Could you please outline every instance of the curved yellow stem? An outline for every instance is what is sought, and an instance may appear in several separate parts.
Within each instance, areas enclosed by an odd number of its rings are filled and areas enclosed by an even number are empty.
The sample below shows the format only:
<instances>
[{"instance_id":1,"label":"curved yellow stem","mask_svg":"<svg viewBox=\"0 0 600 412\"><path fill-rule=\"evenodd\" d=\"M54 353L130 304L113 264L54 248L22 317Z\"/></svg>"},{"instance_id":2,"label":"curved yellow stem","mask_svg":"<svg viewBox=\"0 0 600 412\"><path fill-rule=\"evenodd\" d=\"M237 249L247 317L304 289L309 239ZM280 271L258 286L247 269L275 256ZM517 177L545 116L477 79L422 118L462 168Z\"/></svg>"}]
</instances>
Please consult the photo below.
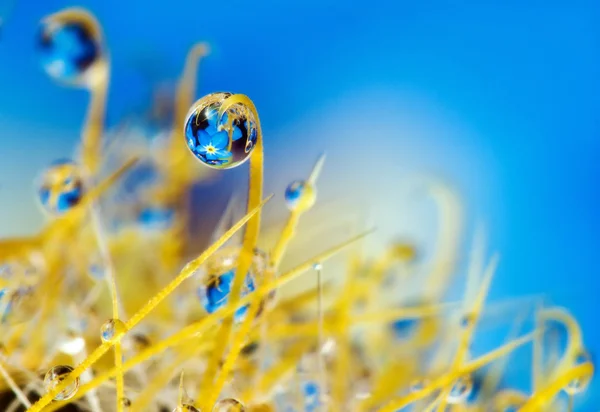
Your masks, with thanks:
<instances>
[{"instance_id":1,"label":"curved yellow stem","mask_svg":"<svg viewBox=\"0 0 600 412\"><path fill-rule=\"evenodd\" d=\"M483 277L479 292L469 312L464 314L465 318L468 322L466 326L462 331L460 337L459 346L451 366L451 374L455 374L461 367L467 355L472 338L475 332L476 324L481 314L498 262L498 256L495 255L490 262ZM439 405L440 410L445 410L446 406L446 400L452 388L450 385L441 390Z\"/></svg>"},{"instance_id":2,"label":"curved yellow stem","mask_svg":"<svg viewBox=\"0 0 600 412\"><path fill-rule=\"evenodd\" d=\"M507 354L526 343L531 342L536 332L524 336L513 341L487 354L468 363L461 369L449 372L433 380L422 389L411 393L401 398L392 401L388 403L379 410L381 412L394 412L430 395L441 388L445 387L452 383L460 376L471 373Z\"/></svg>"},{"instance_id":3,"label":"curved yellow stem","mask_svg":"<svg viewBox=\"0 0 600 412\"><path fill-rule=\"evenodd\" d=\"M368 232L350 239L316 256L268 283L260 286L252 293L243 297L237 302L231 302L221 309L197 322L184 328L175 334L166 339L151 346L125 362L122 370L126 371L162 352L168 348L177 345L183 341L191 338L214 326L224 319L231 316L241 307L250 303L252 299L261 299L312 268L315 263L324 262L345 248L366 236ZM100 358L109 348L111 344L103 344L92 353L85 362L81 364L70 374L69 379L65 379L61 384L56 386L55 391L60 391L70 384L75 377L80 375L80 371L86 369ZM116 367L111 370L100 374L87 384L83 385L71 401L78 399L91 389L96 388L116 373ZM55 395L54 393L49 393L37 403L27 412L39 411L46 406ZM49 411L62 406L65 402L58 402L49 407ZM191 267L192 272L198 268L203 262L198 259L197 266ZM115 338L120 339L121 335Z\"/></svg>"},{"instance_id":4,"label":"curved yellow stem","mask_svg":"<svg viewBox=\"0 0 600 412\"><path fill-rule=\"evenodd\" d=\"M552 382L545 388L535 393L519 410L521 412L533 412L537 411L555 397L572 381L576 379L581 379L592 375L594 371L594 366L590 363L585 363L572 368Z\"/></svg>"},{"instance_id":5,"label":"curved yellow stem","mask_svg":"<svg viewBox=\"0 0 600 412\"><path fill-rule=\"evenodd\" d=\"M106 52L105 50L87 71L83 77L77 80L76 84L88 88L91 94L91 100L82 134L82 144L81 151L82 163L87 173L93 177L97 175L100 165L102 149L102 140L106 107L106 100L108 89L110 66ZM99 43L103 43L101 27L95 18L88 10L77 7L72 7L45 17L44 22L67 23L78 21L89 29L92 37Z\"/></svg>"},{"instance_id":6,"label":"curved yellow stem","mask_svg":"<svg viewBox=\"0 0 600 412\"><path fill-rule=\"evenodd\" d=\"M10 375L6 370L0 361L0 374L4 379L12 391L20 402L27 408L32 406L27 397L15 382Z\"/></svg>"},{"instance_id":7,"label":"curved yellow stem","mask_svg":"<svg viewBox=\"0 0 600 412\"><path fill-rule=\"evenodd\" d=\"M102 81L95 83L90 86L91 100L85 125L82 138L82 163L87 173L91 176L96 176L100 169L103 149L102 144L102 137L104 133L104 124L106 105L106 101L108 90L108 79L109 75L108 62L104 60L95 64L101 65L104 73L104 78Z\"/></svg>"},{"instance_id":8,"label":"curved yellow stem","mask_svg":"<svg viewBox=\"0 0 600 412\"><path fill-rule=\"evenodd\" d=\"M583 341L581 329L579 325L572 315L565 309L560 308L544 309L540 315L541 321L552 320L563 324L567 330L568 340L566 349L559 363L546 380L551 380L556 379L573 365L573 359L577 352L582 350L583 346Z\"/></svg>"},{"instance_id":9,"label":"curved yellow stem","mask_svg":"<svg viewBox=\"0 0 600 412\"><path fill-rule=\"evenodd\" d=\"M179 353L175 359L174 359L155 375L154 379L146 384L144 390L140 393L131 407L131 412L134 412L147 410L149 405L160 390L166 386L171 379L176 369L180 367L181 364L197 353L200 346L189 347ZM179 405L183 404L183 380L181 379L179 395Z\"/></svg>"},{"instance_id":10,"label":"curved yellow stem","mask_svg":"<svg viewBox=\"0 0 600 412\"><path fill-rule=\"evenodd\" d=\"M204 174L210 173L211 169L204 167L199 167L184 143L184 134L183 127L187 113L193 102L195 91L197 87L197 73L199 65L201 59L208 54L208 48L206 44L200 43L193 46L187 55L184 69L178 84L175 99L174 117L167 149L168 153L164 162L160 162L157 166L162 169L165 182L161 187L158 201L166 208L176 208L177 212L173 223L165 235L161 255L163 259L165 273L171 273L180 263L185 251L189 212L189 192L191 184L198 179L200 173Z\"/></svg>"},{"instance_id":11,"label":"curved yellow stem","mask_svg":"<svg viewBox=\"0 0 600 412\"><path fill-rule=\"evenodd\" d=\"M235 105L242 104L250 110L255 118L257 130L257 142L250 159L249 184L247 204L247 210L254 209L262 197L263 173L263 140L259 117L253 102L247 96L236 94L226 99L221 106L217 118L221 119L224 113ZM243 244L238 260L229 298L230 302L237 302L240 298L245 279L251 265L258 238L260 227L260 214L256 214L248 223L244 236ZM208 410L211 406L208 400L219 395L210 395L206 392L212 389L212 381L216 375L219 363L228 344L224 344L215 350L210 358L199 389L199 394L196 404L202 410ZM222 325L217 338L218 342L227 342L233 325L233 319L226 319Z\"/></svg>"},{"instance_id":12,"label":"curved yellow stem","mask_svg":"<svg viewBox=\"0 0 600 412\"><path fill-rule=\"evenodd\" d=\"M262 208L267 199L252 210L216 242L210 247L202 253L199 257L187 264L177 277L150 300L135 314L125 324L126 330L130 330L142 320L186 279L193 275L209 257ZM39 412L52 401L57 394L70 384L107 352L113 344L105 342L94 350L88 357L88 358L74 369L67 378L37 401L32 407L28 409L28 412ZM115 334L114 343L119 342L124 333Z\"/></svg>"},{"instance_id":13,"label":"curved yellow stem","mask_svg":"<svg viewBox=\"0 0 600 412\"><path fill-rule=\"evenodd\" d=\"M505 410L511 408L515 408L523 405L527 401L528 397L524 394L520 392L513 390L503 390L495 395L493 402L493 404L496 409L494 410Z\"/></svg>"},{"instance_id":14,"label":"curved yellow stem","mask_svg":"<svg viewBox=\"0 0 600 412\"><path fill-rule=\"evenodd\" d=\"M431 264L431 270L427 278L426 301L435 301L439 299L442 293L446 291L449 279L454 270L459 250L461 230L463 218L460 200L450 187L440 182L429 182L429 190L438 207L440 227L436 247L436 253Z\"/></svg>"}]
</instances>

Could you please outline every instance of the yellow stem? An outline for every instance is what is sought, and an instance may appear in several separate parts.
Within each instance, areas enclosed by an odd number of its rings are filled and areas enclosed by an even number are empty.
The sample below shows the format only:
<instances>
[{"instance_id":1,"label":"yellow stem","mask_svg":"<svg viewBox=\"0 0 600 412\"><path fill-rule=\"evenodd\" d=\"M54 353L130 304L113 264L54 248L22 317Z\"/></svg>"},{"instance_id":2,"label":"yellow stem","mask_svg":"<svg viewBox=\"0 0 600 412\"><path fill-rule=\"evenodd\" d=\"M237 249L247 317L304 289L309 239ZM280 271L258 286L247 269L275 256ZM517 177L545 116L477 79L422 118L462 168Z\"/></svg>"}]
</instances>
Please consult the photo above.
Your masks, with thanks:
<instances>
[{"instance_id":1,"label":"yellow stem","mask_svg":"<svg viewBox=\"0 0 600 412\"><path fill-rule=\"evenodd\" d=\"M118 412L123 412L124 406L122 400L124 397L124 374L123 367L122 350L121 343L117 342L114 346L114 354L116 373L116 402Z\"/></svg>"},{"instance_id":2,"label":"yellow stem","mask_svg":"<svg viewBox=\"0 0 600 412\"><path fill-rule=\"evenodd\" d=\"M252 327L257 313L260 308L262 298L258 297L255 297L251 302L246 314L246 318L233 337L229 352L213 386L208 394L207 404L212 405L216 402L219 395L228 378L230 373L234 367L240 352Z\"/></svg>"},{"instance_id":3,"label":"yellow stem","mask_svg":"<svg viewBox=\"0 0 600 412\"><path fill-rule=\"evenodd\" d=\"M31 403L29 401L27 397L21 390L19 387L11 377L4 367L0 361L0 373L8 385L15 395L23 405L27 408L31 407Z\"/></svg>"},{"instance_id":4,"label":"yellow stem","mask_svg":"<svg viewBox=\"0 0 600 412\"><path fill-rule=\"evenodd\" d=\"M425 398L439 389L445 387L453 382L462 375L471 373L507 354L518 347L532 340L535 333L531 333L499 348L487 354L468 363L462 368L458 370L449 372L432 381L421 390L415 391L403 397L390 402L380 409L380 412L393 412L403 408L418 400Z\"/></svg>"},{"instance_id":5,"label":"yellow stem","mask_svg":"<svg viewBox=\"0 0 600 412\"><path fill-rule=\"evenodd\" d=\"M124 174L136 164L138 160L137 158L132 158L126 162L116 171L107 178L94 187L89 190L80 203L70 210L62 217L57 218L44 228L40 235L40 240L44 242L48 241L58 234L65 235L72 230L79 227L90 206L103 194Z\"/></svg>"},{"instance_id":6,"label":"yellow stem","mask_svg":"<svg viewBox=\"0 0 600 412\"><path fill-rule=\"evenodd\" d=\"M241 307L250 303L252 299L264 298L273 291L289 282L310 269L316 262L324 262L348 246L361 239L369 233L364 233L328 250L300 265L279 277L264 285L259 286L253 293L243 297L237 303L233 302L229 303L223 308L195 323L184 328L180 331L166 339L151 346L125 362L123 369L126 371L158 354L167 349L195 336L212 327L224 319L231 316ZM71 383L73 378L81 374L80 370L84 370L97 361L109 348L111 344L102 344L79 366L59 385L53 390L58 393ZM88 390L96 388L116 373L116 367L111 370L100 374L87 384L82 386L72 400L80 399ZM27 412L36 412L47 406L56 393L51 393L46 395L49 399L41 399ZM58 408L65 403L56 403ZM55 410L52 405L49 410ZM116 337L120 339L121 335Z\"/></svg>"},{"instance_id":7,"label":"yellow stem","mask_svg":"<svg viewBox=\"0 0 600 412\"><path fill-rule=\"evenodd\" d=\"M95 64L99 65L98 70L99 75L104 77L101 81L97 81L90 85L91 100L86 121L82 135L82 162L87 173L91 176L96 176L99 170L103 151L102 144L102 138L104 131L104 124L109 78L109 64L105 59Z\"/></svg>"},{"instance_id":8,"label":"yellow stem","mask_svg":"<svg viewBox=\"0 0 600 412\"><path fill-rule=\"evenodd\" d=\"M195 347L193 351L188 349L178 354L178 356L169 363L161 370L157 372L153 380L152 380L146 384L144 389L138 396L132 404L131 408L131 412L134 412L147 410L149 405L160 390L166 386L171 379L175 371L181 364L192 356L197 352L198 347ZM182 404L183 390L182 380L181 379L179 394L178 406ZM183 377L183 372L181 376Z\"/></svg>"},{"instance_id":9,"label":"yellow stem","mask_svg":"<svg viewBox=\"0 0 600 412\"><path fill-rule=\"evenodd\" d=\"M241 104L247 107L254 115L257 129L257 142L250 159L249 184L247 204L247 210L252 210L258 205L262 196L263 172L263 140L259 117L255 106L248 97L241 95L233 95L224 101L220 108L218 115L220 119L224 113L236 104ZM240 299L245 279L250 268L258 239L260 227L260 214L256 213L249 221L245 231L244 238L230 292L229 301L236 302ZM199 390L199 395L196 402L201 410L208 410L211 406L207 401L212 397L207 395L207 391L213 388L211 384L216 374L221 359L228 346L226 343L229 339L234 320L228 318L222 324L217 338L218 342L225 343L217 348L209 359Z\"/></svg>"},{"instance_id":10,"label":"yellow stem","mask_svg":"<svg viewBox=\"0 0 600 412\"><path fill-rule=\"evenodd\" d=\"M594 370L594 368L592 364L588 362L572 368L552 382L545 388L533 394L533 395L519 410L519 412L533 412L537 411L555 397L573 380L592 375Z\"/></svg>"},{"instance_id":11,"label":"yellow stem","mask_svg":"<svg viewBox=\"0 0 600 412\"><path fill-rule=\"evenodd\" d=\"M125 324L125 330L130 330L142 320L186 279L195 273L205 261L251 218L255 215L270 198L267 199L250 212L228 231L216 242L206 250L196 259L187 264L176 278L152 298L130 319ZM52 401L56 395L70 384L110 349L112 343L104 342L91 353L86 360L79 365L70 373L68 378L63 381L52 390L47 393L27 411L30 412L39 412ZM123 331L115 336L114 343L119 342L123 335Z\"/></svg>"},{"instance_id":12,"label":"yellow stem","mask_svg":"<svg viewBox=\"0 0 600 412\"><path fill-rule=\"evenodd\" d=\"M257 394L262 395L269 395L272 391L275 385L279 384L287 378L287 375L291 375L294 371L299 360L310 346L310 342L302 341L303 342L298 342L291 346L288 351L280 361L262 376L261 380L256 387L246 390L241 397L246 403L251 401L253 396Z\"/></svg>"},{"instance_id":13,"label":"yellow stem","mask_svg":"<svg viewBox=\"0 0 600 412\"><path fill-rule=\"evenodd\" d=\"M467 316L468 322L460 337L459 346L452 363L451 374L460 369L467 355L470 344L475 331L475 328L481 314L498 262L498 255L492 257L484 275L481 287L469 313L466 313L462 316ZM439 406L440 410L445 410L448 396L452 388L452 383L442 389L440 396L441 397Z\"/></svg>"}]
</instances>

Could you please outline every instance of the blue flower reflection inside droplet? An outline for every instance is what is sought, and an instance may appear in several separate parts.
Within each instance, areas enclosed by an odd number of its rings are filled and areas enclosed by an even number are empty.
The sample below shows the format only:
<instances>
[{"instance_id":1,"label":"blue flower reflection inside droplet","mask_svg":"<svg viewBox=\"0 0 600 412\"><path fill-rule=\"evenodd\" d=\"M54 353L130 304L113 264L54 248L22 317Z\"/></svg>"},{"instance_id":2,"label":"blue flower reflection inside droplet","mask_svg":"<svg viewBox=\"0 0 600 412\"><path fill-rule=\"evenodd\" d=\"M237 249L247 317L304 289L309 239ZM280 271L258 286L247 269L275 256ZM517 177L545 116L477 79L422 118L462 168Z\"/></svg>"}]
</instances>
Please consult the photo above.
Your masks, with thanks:
<instances>
[{"instance_id":1,"label":"blue flower reflection inside droplet","mask_svg":"<svg viewBox=\"0 0 600 412\"><path fill-rule=\"evenodd\" d=\"M38 198L44 210L52 214L59 215L64 213L79 204L84 194L84 183L78 166L67 160L61 160L52 163L50 167L43 173L41 185L38 189Z\"/></svg>"},{"instance_id":2,"label":"blue flower reflection inside droplet","mask_svg":"<svg viewBox=\"0 0 600 412\"><path fill-rule=\"evenodd\" d=\"M191 117L186 128L186 136L188 140L188 146L200 160L209 165L223 165L231 162L233 154L229 149L229 136L228 131L221 127L227 123L227 114L224 114L220 123L218 123L218 112L213 106L209 106L196 115ZM238 126L233 125L232 140L236 140L242 137L242 133Z\"/></svg>"},{"instance_id":3,"label":"blue flower reflection inside droplet","mask_svg":"<svg viewBox=\"0 0 600 412\"><path fill-rule=\"evenodd\" d=\"M50 22L42 26L39 41L39 47L42 65L51 76L58 79L70 81L75 79L88 69L98 58L100 53L100 48L90 29L82 24L76 22L65 24Z\"/></svg>"},{"instance_id":4,"label":"blue flower reflection inside droplet","mask_svg":"<svg viewBox=\"0 0 600 412\"><path fill-rule=\"evenodd\" d=\"M248 159L257 142L258 135L257 126L253 113L240 104L235 105L222 114L219 120L219 108L233 94L229 93L213 93L200 100L196 109L188 115L185 125L185 137L187 145L196 158L208 166L219 169L236 167Z\"/></svg>"},{"instance_id":5,"label":"blue flower reflection inside droplet","mask_svg":"<svg viewBox=\"0 0 600 412\"><path fill-rule=\"evenodd\" d=\"M199 288L198 293L203 305L208 313L213 313L217 310L226 305L232 288L235 271L231 270L209 280L205 288ZM245 284L242 293L242 297L255 290L255 285L251 275L246 275ZM248 310L248 305L246 305L237 310L234 317L237 322L243 320Z\"/></svg>"}]
</instances>

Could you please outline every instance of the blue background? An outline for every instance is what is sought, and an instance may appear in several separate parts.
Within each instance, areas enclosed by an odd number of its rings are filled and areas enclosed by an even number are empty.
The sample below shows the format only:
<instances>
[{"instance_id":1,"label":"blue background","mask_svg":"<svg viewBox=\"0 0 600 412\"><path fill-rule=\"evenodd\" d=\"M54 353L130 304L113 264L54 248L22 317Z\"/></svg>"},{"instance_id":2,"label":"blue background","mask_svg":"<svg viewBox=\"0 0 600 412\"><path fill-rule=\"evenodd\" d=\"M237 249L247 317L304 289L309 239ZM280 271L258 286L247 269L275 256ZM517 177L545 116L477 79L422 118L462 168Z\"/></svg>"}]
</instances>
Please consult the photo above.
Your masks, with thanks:
<instances>
[{"instance_id":1,"label":"blue background","mask_svg":"<svg viewBox=\"0 0 600 412\"><path fill-rule=\"evenodd\" d=\"M588 347L596 354L600 352L598 259L600 150L600 5L596 0L410 1L343 2L327 0L294 2L278 0L211 2L172 0L168 2L99 0L76 3L93 11L102 24L111 55L112 69L108 123L114 125L126 114L150 101L148 80L174 80L180 72L186 52L195 41L204 40L211 44L212 54L201 66L199 95L224 89L250 95L259 109L265 134L267 175L276 175L267 184L278 190L299 173L304 173L322 148L328 150L330 172L323 174L333 196L353 194L389 204L394 201L396 180L413 171L441 174L462 192L469 223L476 218L486 222L491 246L501 252L502 259L491 298L544 292L555 303L569 308L580 321ZM33 179L50 160L70 154L77 141L88 98L86 91L60 87L49 80L38 64L34 47L37 24L43 16L74 3L62 1L17 1L0 34L0 235L33 234L43 222L33 200ZM595 382L581 411L600 407L600 386Z\"/></svg>"}]
</instances>

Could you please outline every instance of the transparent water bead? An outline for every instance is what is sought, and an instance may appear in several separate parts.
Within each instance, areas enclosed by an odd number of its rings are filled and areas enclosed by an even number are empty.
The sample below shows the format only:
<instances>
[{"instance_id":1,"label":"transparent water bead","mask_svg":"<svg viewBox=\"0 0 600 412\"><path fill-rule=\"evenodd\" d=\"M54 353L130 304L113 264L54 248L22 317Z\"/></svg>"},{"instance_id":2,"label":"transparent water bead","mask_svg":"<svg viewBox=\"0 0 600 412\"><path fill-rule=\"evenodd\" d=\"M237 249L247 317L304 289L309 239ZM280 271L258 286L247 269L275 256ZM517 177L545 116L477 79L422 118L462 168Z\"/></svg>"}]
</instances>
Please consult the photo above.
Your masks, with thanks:
<instances>
[{"instance_id":1,"label":"transparent water bead","mask_svg":"<svg viewBox=\"0 0 600 412\"><path fill-rule=\"evenodd\" d=\"M316 200L316 190L313 185L308 182L302 180L298 180L289 184L285 192L285 202L289 210L303 212L311 208L314 204Z\"/></svg>"},{"instance_id":2,"label":"transparent water bead","mask_svg":"<svg viewBox=\"0 0 600 412\"><path fill-rule=\"evenodd\" d=\"M73 370L72 367L65 365L59 365L50 369L46 374L44 378L44 388L46 392L50 392L65 380ZM61 401L71 399L76 393L79 387L79 379L78 377L54 397L54 400Z\"/></svg>"},{"instance_id":3,"label":"transparent water bead","mask_svg":"<svg viewBox=\"0 0 600 412\"><path fill-rule=\"evenodd\" d=\"M227 304L233 286L233 282L241 249L240 247L228 247L217 252L208 260L202 269L200 275L200 286L197 292L201 302L205 309L209 313L213 313ZM250 268L245 278L242 293L242 297L254 291L257 286L257 282L261 281L267 265L267 259L266 254L258 250L255 250ZM248 305L242 307L235 312L235 321L242 321L246 315L248 309Z\"/></svg>"},{"instance_id":4,"label":"transparent water bead","mask_svg":"<svg viewBox=\"0 0 600 412\"><path fill-rule=\"evenodd\" d=\"M42 66L51 77L64 83L77 83L82 81L101 58L101 44L100 34L91 16L82 10L70 10L52 15L43 20L40 28L38 40L38 49Z\"/></svg>"},{"instance_id":5,"label":"transparent water bead","mask_svg":"<svg viewBox=\"0 0 600 412\"><path fill-rule=\"evenodd\" d=\"M38 190L38 196L40 204L45 211L52 215L61 215L80 203L84 194L84 184L82 174L78 165L68 160L58 160L50 165L43 173L40 179Z\"/></svg>"},{"instance_id":6,"label":"transparent water bead","mask_svg":"<svg viewBox=\"0 0 600 412\"><path fill-rule=\"evenodd\" d=\"M565 392L571 395L576 395L582 393L586 391L590 383L593 376L592 375L586 376L575 379L572 380L564 389ZM588 352L584 351L580 351L575 357L574 366L578 366L587 363L592 363L592 359Z\"/></svg>"},{"instance_id":7,"label":"transparent water bead","mask_svg":"<svg viewBox=\"0 0 600 412\"><path fill-rule=\"evenodd\" d=\"M447 398L447 402L450 404L457 404L466 403L471 394L473 390L473 379L469 376L463 376L456 380Z\"/></svg>"},{"instance_id":8,"label":"transparent water bead","mask_svg":"<svg viewBox=\"0 0 600 412\"><path fill-rule=\"evenodd\" d=\"M241 103L236 103L224 112L223 116L219 118L219 110L232 93L221 92L207 95L197 101L188 113L184 129L186 141L189 149L201 162L210 167L218 169L233 168L245 162L251 154L256 144L258 135L257 124L253 111Z\"/></svg>"},{"instance_id":9,"label":"transparent water bead","mask_svg":"<svg viewBox=\"0 0 600 412\"><path fill-rule=\"evenodd\" d=\"M110 319L103 324L101 328L101 337L104 342L110 342L114 341L117 336L126 332L126 328L125 324L121 320L117 319Z\"/></svg>"}]
</instances>

